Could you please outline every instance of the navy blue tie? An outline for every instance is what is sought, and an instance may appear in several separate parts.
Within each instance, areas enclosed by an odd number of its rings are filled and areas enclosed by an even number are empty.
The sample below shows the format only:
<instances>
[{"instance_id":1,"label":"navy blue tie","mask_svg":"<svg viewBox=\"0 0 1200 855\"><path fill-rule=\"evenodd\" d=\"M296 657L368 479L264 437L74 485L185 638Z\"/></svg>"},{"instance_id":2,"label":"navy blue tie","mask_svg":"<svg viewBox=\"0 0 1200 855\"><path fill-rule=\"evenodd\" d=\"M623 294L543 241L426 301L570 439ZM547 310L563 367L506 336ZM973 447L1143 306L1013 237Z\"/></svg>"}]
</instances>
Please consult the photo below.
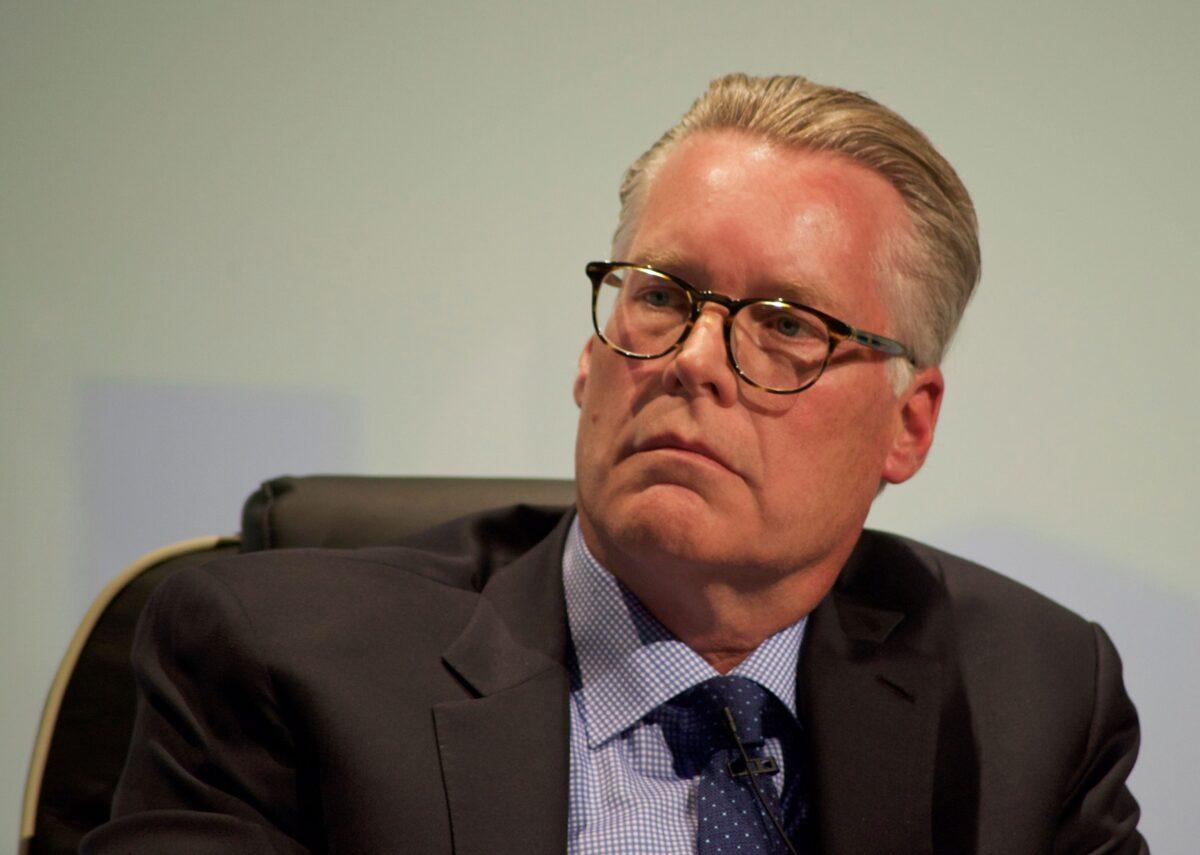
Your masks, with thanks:
<instances>
[{"instance_id":1,"label":"navy blue tie","mask_svg":"<svg viewBox=\"0 0 1200 855\"><path fill-rule=\"evenodd\" d=\"M768 704L777 703L766 689L757 683L742 677L725 676L709 679L679 698L695 715L686 741L700 773L697 800L697 855L786 855L788 849L767 811L784 823L779 792L783 775L770 773L775 761L763 752L763 718ZM738 735L750 758L749 770L730 729L725 709L731 712ZM754 793L754 782L762 799Z\"/></svg>"}]
</instances>

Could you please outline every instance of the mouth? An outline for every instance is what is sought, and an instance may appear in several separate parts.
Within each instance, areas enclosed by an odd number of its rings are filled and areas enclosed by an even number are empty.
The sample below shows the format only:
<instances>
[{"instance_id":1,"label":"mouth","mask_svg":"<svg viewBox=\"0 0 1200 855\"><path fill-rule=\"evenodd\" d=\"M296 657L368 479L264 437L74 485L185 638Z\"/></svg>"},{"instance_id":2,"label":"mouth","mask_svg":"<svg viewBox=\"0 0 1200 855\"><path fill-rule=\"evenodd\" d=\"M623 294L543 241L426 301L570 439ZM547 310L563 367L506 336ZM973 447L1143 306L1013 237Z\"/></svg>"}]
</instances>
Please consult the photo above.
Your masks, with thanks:
<instances>
[{"instance_id":1,"label":"mouth","mask_svg":"<svg viewBox=\"0 0 1200 855\"><path fill-rule=\"evenodd\" d=\"M633 449L633 453L662 452L674 453L703 462L716 465L728 471L735 471L723 456L702 441L687 438L674 434L660 434L636 443Z\"/></svg>"}]
</instances>

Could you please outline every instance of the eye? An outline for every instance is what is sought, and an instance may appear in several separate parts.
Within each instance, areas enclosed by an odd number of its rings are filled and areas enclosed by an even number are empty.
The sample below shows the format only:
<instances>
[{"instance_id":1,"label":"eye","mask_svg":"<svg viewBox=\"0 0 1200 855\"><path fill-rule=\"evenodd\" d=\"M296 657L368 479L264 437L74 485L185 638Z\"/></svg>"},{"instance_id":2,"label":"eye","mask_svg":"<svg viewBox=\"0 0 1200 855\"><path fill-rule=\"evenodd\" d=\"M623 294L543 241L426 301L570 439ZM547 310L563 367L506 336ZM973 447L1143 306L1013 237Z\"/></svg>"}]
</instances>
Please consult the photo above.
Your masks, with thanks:
<instances>
[{"instance_id":1,"label":"eye","mask_svg":"<svg viewBox=\"0 0 1200 855\"><path fill-rule=\"evenodd\" d=\"M774 319L773 323L774 331L779 334L786 337L795 337L799 335L804 331L802 326L796 318L790 315L782 314L778 314Z\"/></svg>"},{"instance_id":2,"label":"eye","mask_svg":"<svg viewBox=\"0 0 1200 855\"><path fill-rule=\"evenodd\" d=\"M742 328L748 332L753 328L756 341L764 345L769 341L775 342L777 346L799 347L826 341L823 328L817 319L797 308L777 303L764 301L753 305L747 312L748 316L741 322Z\"/></svg>"},{"instance_id":3,"label":"eye","mask_svg":"<svg viewBox=\"0 0 1200 855\"><path fill-rule=\"evenodd\" d=\"M629 306L642 311L658 313L664 312L677 313L686 311L687 301L686 295L672 284L648 277L630 281L623 292L624 298L629 301Z\"/></svg>"},{"instance_id":4,"label":"eye","mask_svg":"<svg viewBox=\"0 0 1200 855\"><path fill-rule=\"evenodd\" d=\"M665 308L671 305L673 301L671 293L667 290L662 288L646 289L642 295L642 300L651 306L657 308Z\"/></svg>"}]
</instances>

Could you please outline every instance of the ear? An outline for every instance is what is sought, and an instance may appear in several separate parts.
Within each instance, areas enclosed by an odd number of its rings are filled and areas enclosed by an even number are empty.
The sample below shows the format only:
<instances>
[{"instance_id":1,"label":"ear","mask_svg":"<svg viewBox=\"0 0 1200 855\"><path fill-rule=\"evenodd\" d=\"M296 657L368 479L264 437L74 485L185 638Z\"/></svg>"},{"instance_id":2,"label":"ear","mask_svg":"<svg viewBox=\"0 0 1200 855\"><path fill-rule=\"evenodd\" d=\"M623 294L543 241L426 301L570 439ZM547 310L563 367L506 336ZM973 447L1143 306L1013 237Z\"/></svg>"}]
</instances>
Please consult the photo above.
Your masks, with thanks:
<instances>
[{"instance_id":1,"label":"ear","mask_svg":"<svg viewBox=\"0 0 1200 855\"><path fill-rule=\"evenodd\" d=\"M882 475L884 481L895 484L905 481L914 475L922 466L932 444L944 390L944 378L939 368L935 366L918 370L912 380L897 402L897 424L892 446L886 459Z\"/></svg>"},{"instance_id":2,"label":"ear","mask_svg":"<svg viewBox=\"0 0 1200 855\"><path fill-rule=\"evenodd\" d=\"M590 358L595 340L595 336L589 336L580 355L578 363L578 371L573 386L573 396L577 406L582 407L583 398L590 368Z\"/></svg>"}]
</instances>

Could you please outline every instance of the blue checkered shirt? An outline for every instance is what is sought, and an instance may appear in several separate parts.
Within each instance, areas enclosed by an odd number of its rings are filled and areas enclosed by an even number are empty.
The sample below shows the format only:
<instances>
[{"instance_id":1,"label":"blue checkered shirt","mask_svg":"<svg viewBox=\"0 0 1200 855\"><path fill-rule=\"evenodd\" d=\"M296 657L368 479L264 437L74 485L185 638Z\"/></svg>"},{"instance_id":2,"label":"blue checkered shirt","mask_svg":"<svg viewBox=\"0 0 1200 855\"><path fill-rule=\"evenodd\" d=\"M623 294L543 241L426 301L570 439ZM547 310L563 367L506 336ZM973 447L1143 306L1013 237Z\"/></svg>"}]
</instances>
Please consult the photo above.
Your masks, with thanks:
<instances>
[{"instance_id":1,"label":"blue checkered shirt","mask_svg":"<svg viewBox=\"0 0 1200 855\"><path fill-rule=\"evenodd\" d=\"M646 718L670 698L719 674L688 646L674 637L587 550L576 518L567 539L563 557L563 581L573 654L571 659L568 855L666 855L695 852L698 776L679 778L660 725ZM730 673L756 681L776 696L796 717L796 670L805 624L803 619L768 638ZM778 739L768 738L763 749L781 766L781 773L771 780L776 787L784 777L784 754Z\"/></svg>"}]
</instances>

